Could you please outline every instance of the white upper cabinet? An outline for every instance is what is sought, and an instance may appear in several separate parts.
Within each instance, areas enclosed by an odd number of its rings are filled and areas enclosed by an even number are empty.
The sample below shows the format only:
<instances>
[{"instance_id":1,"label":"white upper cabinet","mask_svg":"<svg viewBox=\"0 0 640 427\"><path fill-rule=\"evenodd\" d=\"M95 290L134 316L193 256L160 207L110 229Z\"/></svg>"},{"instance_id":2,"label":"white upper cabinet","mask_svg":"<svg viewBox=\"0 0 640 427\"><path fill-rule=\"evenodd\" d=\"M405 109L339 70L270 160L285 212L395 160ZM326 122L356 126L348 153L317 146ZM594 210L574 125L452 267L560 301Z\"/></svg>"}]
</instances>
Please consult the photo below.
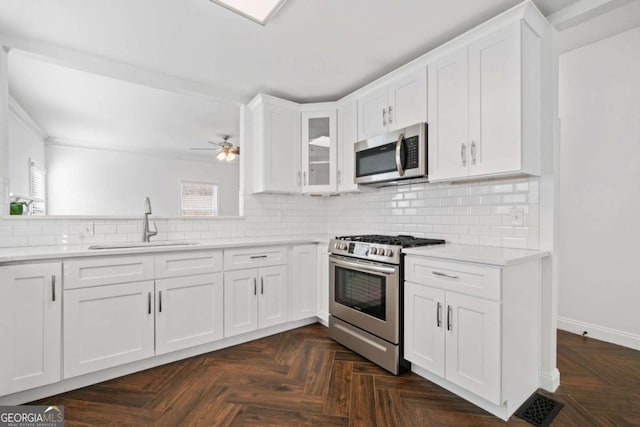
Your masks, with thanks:
<instances>
[{"instance_id":1,"label":"white upper cabinet","mask_svg":"<svg viewBox=\"0 0 640 427\"><path fill-rule=\"evenodd\" d=\"M336 129L336 108L319 111L302 111L302 193L327 192L335 192L337 188L336 183L337 174L336 167L337 152Z\"/></svg>"},{"instance_id":2,"label":"white upper cabinet","mask_svg":"<svg viewBox=\"0 0 640 427\"><path fill-rule=\"evenodd\" d=\"M429 66L429 124L428 129L429 177L430 181L458 176L465 176L467 172L467 152L466 148L469 138L468 121L468 86L467 81L468 71L467 48L454 52Z\"/></svg>"},{"instance_id":3,"label":"white upper cabinet","mask_svg":"<svg viewBox=\"0 0 640 427\"><path fill-rule=\"evenodd\" d=\"M354 144L358 141L357 126L357 101L350 101L339 104L338 111L338 157L337 162L338 166L337 175L337 186L338 192L349 192L358 191L359 187L355 182L355 163Z\"/></svg>"},{"instance_id":4,"label":"white upper cabinet","mask_svg":"<svg viewBox=\"0 0 640 427\"><path fill-rule=\"evenodd\" d=\"M426 121L427 99L427 72L425 67L418 68L402 74L385 84L373 90L358 98L358 141L406 127L417 123Z\"/></svg>"},{"instance_id":5,"label":"white upper cabinet","mask_svg":"<svg viewBox=\"0 0 640 427\"><path fill-rule=\"evenodd\" d=\"M483 37L429 64L428 95L429 119L429 181L462 179L496 175L540 175L541 65L541 40L524 21L517 21Z\"/></svg>"},{"instance_id":6,"label":"white upper cabinet","mask_svg":"<svg viewBox=\"0 0 640 427\"><path fill-rule=\"evenodd\" d=\"M253 193L271 192L278 193L299 193L301 189L302 179L300 149L300 126L301 122L299 106L294 103L264 95L259 95L247 106L250 115L252 142L253 169Z\"/></svg>"}]
</instances>

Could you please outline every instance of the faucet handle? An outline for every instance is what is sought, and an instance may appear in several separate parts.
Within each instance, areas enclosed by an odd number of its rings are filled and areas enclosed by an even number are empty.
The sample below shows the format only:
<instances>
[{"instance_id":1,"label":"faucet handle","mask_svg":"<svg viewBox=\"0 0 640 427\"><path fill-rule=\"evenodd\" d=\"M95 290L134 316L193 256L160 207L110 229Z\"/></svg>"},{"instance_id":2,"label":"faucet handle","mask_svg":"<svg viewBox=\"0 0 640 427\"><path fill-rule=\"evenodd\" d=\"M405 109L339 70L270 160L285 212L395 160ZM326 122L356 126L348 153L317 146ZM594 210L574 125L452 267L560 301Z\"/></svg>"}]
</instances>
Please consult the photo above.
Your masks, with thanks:
<instances>
[{"instance_id":1,"label":"faucet handle","mask_svg":"<svg viewBox=\"0 0 640 427\"><path fill-rule=\"evenodd\" d=\"M149 237L157 235L158 233L157 225L155 221L153 223L153 230L150 229L148 234L149 236Z\"/></svg>"}]
</instances>

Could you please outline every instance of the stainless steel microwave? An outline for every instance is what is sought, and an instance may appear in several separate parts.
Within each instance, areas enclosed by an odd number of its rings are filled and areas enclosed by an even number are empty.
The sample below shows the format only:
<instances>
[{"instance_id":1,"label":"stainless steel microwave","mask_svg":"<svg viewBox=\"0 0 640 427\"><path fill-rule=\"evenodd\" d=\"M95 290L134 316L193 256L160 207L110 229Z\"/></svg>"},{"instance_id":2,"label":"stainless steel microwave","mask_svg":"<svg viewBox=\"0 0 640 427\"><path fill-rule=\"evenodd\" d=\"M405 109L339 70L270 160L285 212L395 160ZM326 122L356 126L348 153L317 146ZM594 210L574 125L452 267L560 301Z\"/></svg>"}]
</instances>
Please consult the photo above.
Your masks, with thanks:
<instances>
[{"instance_id":1,"label":"stainless steel microwave","mask_svg":"<svg viewBox=\"0 0 640 427\"><path fill-rule=\"evenodd\" d=\"M414 181L427 181L427 123L420 123L401 130L371 138L355 143L355 184L391 185L404 183L408 180Z\"/></svg>"}]
</instances>

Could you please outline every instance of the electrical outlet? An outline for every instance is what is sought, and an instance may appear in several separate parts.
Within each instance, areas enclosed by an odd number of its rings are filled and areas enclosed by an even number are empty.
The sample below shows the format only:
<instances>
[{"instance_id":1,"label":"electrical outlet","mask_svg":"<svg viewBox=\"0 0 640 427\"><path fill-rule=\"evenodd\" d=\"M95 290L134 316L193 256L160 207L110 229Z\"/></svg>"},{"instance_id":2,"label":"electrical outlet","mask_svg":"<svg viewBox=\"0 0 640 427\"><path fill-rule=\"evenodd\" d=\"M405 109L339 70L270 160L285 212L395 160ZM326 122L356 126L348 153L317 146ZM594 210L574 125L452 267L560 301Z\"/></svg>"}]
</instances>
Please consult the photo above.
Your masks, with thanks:
<instances>
[{"instance_id":1,"label":"electrical outlet","mask_svg":"<svg viewBox=\"0 0 640 427\"><path fill-rule=\"evenodd\" d=\"M80 224L80 237L84 238L87 237L92 237L95 235L94 222L92 221L86 221L81 223Z\"/></svg>"},{"instance_id":2,"label":"electrical outlet","mask_svg":"<svg viewBox=\"0 0 640 427\"><path fill-rule=\"evenodd\" d=\"M510 211L510 222L512 226L523 226L524 224L524 209L520 207L513 207Z\"/></svg>"}]
</instances>

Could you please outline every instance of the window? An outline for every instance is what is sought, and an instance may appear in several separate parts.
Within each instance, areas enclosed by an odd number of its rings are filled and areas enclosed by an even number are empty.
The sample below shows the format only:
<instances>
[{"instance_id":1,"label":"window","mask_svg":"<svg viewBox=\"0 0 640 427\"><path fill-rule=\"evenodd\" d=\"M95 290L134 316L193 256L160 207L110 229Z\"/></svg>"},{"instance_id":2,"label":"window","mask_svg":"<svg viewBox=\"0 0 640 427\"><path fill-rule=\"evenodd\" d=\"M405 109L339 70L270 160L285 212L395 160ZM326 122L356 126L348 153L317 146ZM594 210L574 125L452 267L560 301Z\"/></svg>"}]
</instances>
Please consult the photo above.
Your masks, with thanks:
<instances>
[{"instance_id":1,"label":"window","mask_svg":"<svg viewBox=\"0 0 640 427\"><path fill-rule=\"evenodd\" d=\"M181 200L181 211L183 216L218 216L218 185L213 183L186 181L182 181L180 190Z\"/></svg>"},{"instance_id":2,"label":"window","mask_svg":"<svg viewBox=\"0 0 640 427\"><path fill-rule=\"evenodd\" d=\"M46 171L42 165L30 158L30 197L34 200L30 206L30 215L46 215L46 193L45 189L46 185Z\"/></svg>"}]
</instances>

